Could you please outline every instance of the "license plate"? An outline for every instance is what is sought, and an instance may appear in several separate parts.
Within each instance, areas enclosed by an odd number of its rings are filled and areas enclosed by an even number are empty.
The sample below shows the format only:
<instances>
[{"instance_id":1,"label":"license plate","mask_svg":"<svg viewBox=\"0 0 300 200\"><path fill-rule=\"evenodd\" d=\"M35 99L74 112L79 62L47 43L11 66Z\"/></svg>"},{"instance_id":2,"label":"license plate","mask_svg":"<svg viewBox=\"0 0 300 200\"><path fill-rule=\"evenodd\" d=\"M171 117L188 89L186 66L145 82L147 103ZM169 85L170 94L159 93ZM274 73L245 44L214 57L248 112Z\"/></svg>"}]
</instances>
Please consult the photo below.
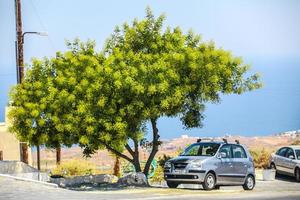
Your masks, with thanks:
<instances>
[{"instance_id":1,"label":"license plate","mask_svg":"<svg viewBox=\"0 0 300 200\"><path fill-rule=\"evenodd\" d=\"M173 172L177 174L181 174L184 173L184 170L174 169L174 171Z\"/></svg>"}]
</instances>

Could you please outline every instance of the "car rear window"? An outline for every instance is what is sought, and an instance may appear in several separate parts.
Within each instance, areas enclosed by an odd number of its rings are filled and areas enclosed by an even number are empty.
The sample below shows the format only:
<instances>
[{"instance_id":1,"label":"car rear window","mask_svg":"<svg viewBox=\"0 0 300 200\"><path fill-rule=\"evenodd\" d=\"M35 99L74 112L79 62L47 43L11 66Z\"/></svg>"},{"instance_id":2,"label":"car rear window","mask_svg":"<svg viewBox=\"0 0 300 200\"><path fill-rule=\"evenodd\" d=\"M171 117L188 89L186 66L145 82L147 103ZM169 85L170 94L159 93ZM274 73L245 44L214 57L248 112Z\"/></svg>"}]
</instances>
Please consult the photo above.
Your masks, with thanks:
<instances>
[{"instance_id":1,"label":"car rear window","mask_svg":"<svg viewBox=\"0 0 300 200\"><path fill-rule=\"evenodd\" d=\"M236 145L232 145L233 157L234 158L247 158L246 152L245 151L243 147Z\"/></svg>"}]
</instances>

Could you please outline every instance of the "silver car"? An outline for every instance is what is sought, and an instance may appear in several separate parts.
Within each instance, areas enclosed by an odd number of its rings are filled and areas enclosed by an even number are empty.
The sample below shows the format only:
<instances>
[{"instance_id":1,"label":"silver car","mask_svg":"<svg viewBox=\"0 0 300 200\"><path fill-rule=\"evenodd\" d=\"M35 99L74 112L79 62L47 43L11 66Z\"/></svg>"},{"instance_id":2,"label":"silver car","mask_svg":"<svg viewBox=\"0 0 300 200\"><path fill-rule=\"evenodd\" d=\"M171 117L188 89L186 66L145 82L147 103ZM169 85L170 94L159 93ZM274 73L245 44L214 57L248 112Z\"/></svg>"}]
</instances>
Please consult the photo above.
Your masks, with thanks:
<instances>
[{"instance_id":1,"label":"silver car","mask_svg":"<svg viewBox=\"0 0 300 200\"><path fill-rule=\"evenodd\" d=\"M179 157L168 160L165 164L164 169L164 177L169 188L175 188L180 184L184 183L201 184L205 190L219 189L222 185L242 185L245 190L252 190L255 186L255 170L252 157L246 148L238 142L235 144L231 143L227 143L227 139L222 142L216 142L214 141L204 142L199 139L197 142L189 146Z\"/></svg>"},{"instance_id":2,"label":"silver car","mask_svg":"<svg viewBox=\"0 0 300 200\"><path fill-rule=\"evenodd\" d=\"M299 181L300 183L300 146L286 146L288 147L283 147L281 148L275 153L271 155L270 163L270 167L274 169L276 169L276 173L282 174L295 177L298 183Z\"/></svg>"}]
</instances>

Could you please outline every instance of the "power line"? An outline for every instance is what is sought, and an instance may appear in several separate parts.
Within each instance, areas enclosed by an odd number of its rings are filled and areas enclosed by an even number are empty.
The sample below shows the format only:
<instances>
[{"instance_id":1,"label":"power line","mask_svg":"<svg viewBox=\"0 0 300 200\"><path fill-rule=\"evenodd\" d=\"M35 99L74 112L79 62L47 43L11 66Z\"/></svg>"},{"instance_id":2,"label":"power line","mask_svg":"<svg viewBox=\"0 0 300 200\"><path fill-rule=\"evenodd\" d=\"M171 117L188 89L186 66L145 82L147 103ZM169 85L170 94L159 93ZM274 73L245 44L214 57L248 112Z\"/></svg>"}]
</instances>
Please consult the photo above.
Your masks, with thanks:
<instances>
[{"instance_id":1,"label":"power line","mask_svg":"<svg viewBox=\"0 0 300 200\"><path fill-rule=\"evenodd\" d=\"M43 22L37 9L33 1L34 0L30 0L31 5L37 17L40 24L44 30L44 31L48 32L48 36L47 39L49 42L51 49L52 47L53 52L57 51L54 49L56 49L53 41L50 34L49 33L47 28Z\"/></svg>"}]
</instances>

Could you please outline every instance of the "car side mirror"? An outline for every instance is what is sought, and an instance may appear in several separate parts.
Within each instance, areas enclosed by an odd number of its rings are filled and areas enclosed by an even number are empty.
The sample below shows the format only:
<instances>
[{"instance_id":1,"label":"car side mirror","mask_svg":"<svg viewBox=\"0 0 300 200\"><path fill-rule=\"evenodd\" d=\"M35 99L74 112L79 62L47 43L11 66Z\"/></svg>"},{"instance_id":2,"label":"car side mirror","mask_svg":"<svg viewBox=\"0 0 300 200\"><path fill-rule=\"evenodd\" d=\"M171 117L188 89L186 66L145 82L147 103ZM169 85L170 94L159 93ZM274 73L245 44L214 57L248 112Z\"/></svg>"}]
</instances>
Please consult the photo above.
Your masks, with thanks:
<instances>
[{"instance_id":1,"label":"car side mirror","mask_svg":"<svg viewBox=\"0 0 300 200\"><path fill-rule=\"evenodd\" d=\"M220 152L217 157L217 158L221 159L222 158L226 158L227 157L226 153L222 152Z\"/></svg>"},{"instance_id":2,"label":"car side mirror","mask_svg":"<svg viewBox=\"0 0 300 200\"><path fill-rule=\"evenodd\" d=\"M291 159L295 159L293 155L291 155L287 158Z\"/></svg>"}]
</instances>

